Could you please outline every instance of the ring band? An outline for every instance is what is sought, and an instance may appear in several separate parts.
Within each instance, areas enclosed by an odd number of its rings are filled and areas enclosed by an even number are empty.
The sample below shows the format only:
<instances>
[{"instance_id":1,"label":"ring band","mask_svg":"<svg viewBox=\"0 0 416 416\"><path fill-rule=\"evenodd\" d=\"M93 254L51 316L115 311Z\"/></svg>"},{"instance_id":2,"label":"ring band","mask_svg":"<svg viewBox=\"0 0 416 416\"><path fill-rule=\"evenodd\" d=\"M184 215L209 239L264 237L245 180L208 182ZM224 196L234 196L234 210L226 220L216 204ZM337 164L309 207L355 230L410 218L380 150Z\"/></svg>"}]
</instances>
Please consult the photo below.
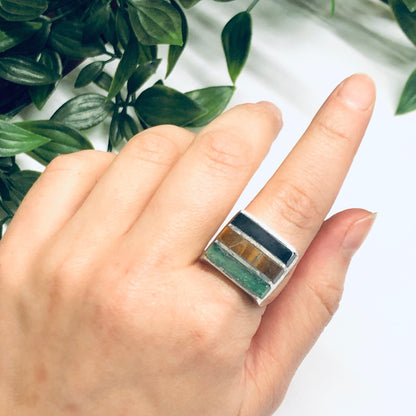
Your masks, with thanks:
<instances>
[{"instance_id":1,"label":"ring band","mask_svg":"<svg viewBox=\"0 0 416 416\"><path fill-rule=\"evenodd\" d=\"M252 215L245 211L240 211L220 232L213 241L205 250L202 258L231 280L253 298L261 306L270 296L278 291L289 272L293 267L299 257L295 249L276 233Z\"/></svg>"}]
</instances>

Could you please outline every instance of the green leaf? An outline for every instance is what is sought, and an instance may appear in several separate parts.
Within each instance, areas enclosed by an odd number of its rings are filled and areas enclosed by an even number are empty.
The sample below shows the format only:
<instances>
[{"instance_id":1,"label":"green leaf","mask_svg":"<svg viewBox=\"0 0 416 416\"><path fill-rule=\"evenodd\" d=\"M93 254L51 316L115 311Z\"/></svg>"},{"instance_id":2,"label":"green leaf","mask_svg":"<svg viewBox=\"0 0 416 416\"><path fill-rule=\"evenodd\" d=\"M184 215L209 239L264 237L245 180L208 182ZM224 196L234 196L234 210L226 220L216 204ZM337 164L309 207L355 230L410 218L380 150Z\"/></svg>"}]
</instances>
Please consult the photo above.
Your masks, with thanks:
<instances>
[{"instance_id":1,"label":"green leaf","mask_svg":"<svg viewBox=\"0 0 416 416\"><path fill-rule=\"evenodd\" d=\"M83 87L94 81L103 70L106 62L100 61L94 61L83 68L80 72L74 84L75 88Z\"/></svg>"},{"instance_id":2,"label":"green leaf","mask_svg":"<svg viewBox=\"0 0 416 416\"><path fill-rule=\"evenodd\" d=\"M140 49L139 64L143 64L149 62L149 61L157 59L157 46L153 45L142 45L140 42L139 45Z\"/></svg>"},{"instance_id":3,"label":"green leaf","mask_svg":"<svg viewBox=\"0 0 416 416\"><path fill-rule=\"evenodd\" d=\"M81 130L87 129L97 125L107 118L108 114L112 111L114 106L112 102L107 102L105 97L99 94L91 93L87 93L75 97L64 104L54 113L51 119L55 121L59 121L76 129Z\"/></svg>"},{"instance_id":4,"label":"green leaf","mask_svg":"<svg viewBox=\"0 0 416 416\"><path fill-rule=\"evenodd\" d=\"M56 87L57 83L48 85L36 86L29 89L29 93L32 101L39 110L41 110L45 104L47 100ZM39 60L39 62L45 65L52 71L62 76L62 62L59 54L55 51L46 49L42 51Z\"/></svg>"},{"instance_id":5,"label":"green leaf","mask_svg":"<svg viewBox=\"0 0 416 416\"><path fill-rule=\"evenodd\" d=\"M410 12L415 12L416 10L416 0L403 0L403 1Z\"/></svg>"},{"instance_id":6,"label":"green leaf","mask_svg":"<svg viewBox=\"0 0 416 416\"><path fill-rule=\"evenodd\" d=\"M12 156L32 150L50 141L50 139L23 129L11 123L0 120L0 157L5 157Z\"/></svg>"},{"instance_id":7,"label":"green leaf","mask_svg":"<svg viewBox=\"0 0 416 416\"><path fill-rule=\"evenodd\" d=\"M128 93L131 94L135 92L142 87L145 82L156 72L159 65L162 59L157 59L145 63L140 65L136 70L131 76L128 81Z\"/></svg>"},{"instance_id":8,"label":"green leaf","mask_svg":"<svg viewBox=\"0 0 416 416\"><path fill-rule=\"evenodd\" d=\"M112 77L108 74L105 71L98 75L98 76L94 81L95 84L101 88L108 92L110 88L112 81Z\"/></svg>"},{"instance_id":9,"label":"green leaf","mask_svg":"<svg viewBox=\"0 0 416 416\"><path fill-rule=\"evenodd\" d=\"M0 172L4 173L9 174L15 171L19 170L15 160L15 157L0 157Z\"/></svg>"},{"instance_id":10,"label":"green leaf","mask_svg":"<svg viewBox=\"0 0 416 416\"><path fill-rule=\"evenodd\" d=\"M185 95L190 98L200 106L205 112L199 117L193 120L188 125L188 127L201 127L206 125L222 113L225 109L232 97L235 91L235 86L220 86L216 87L211 87L187 92Z\"/></svg>"},{"instance_id":11,"label":"green leaf","mask_svg":"<svg viewBox=\"0 0 416 416\"><path fill-rule=\"evenodd\" d=\"M397 21L402 30L413 44L416 45L416 13L411 13L405 4L404 4L403 0L389 0L392 10Z\"/></svg>"},{"instance_id":12,"label":"green leaf","mask_svg":"<svg viewBox=\"0 0 416 416\"><path fill-rule=\"evenodd\" d=\"M168 60L166 76L165 77L167 78L174 68L182 53L186 45L188 37L188 26L187 22L186 17L179 5L173 0L171 0L172 5L177 9L181 17L182 25L182 35L183 43L181 46L175 45L170 45L169 47Z\"/></svg>"},{"instance_id":13,"label":"green leaf","mask_svg":"<svg viewBox=\"0 0 416 416\"><path fill-rule=\"evenodd\" d=\"M136 38L132 36L129 41L128 45L119 63L112 81L108 95L107 100L110 100L116 96L120 91L126 82L134 72L137 66L139 59L139 54L140 52L137 40Z\"/></svg>"},{"instance_id":14,"label":"green leaf","mask_svg":"<svg viewBox=\"0 0 416 416\"><path fill-rule=\"evenodd\" d=\"M75 59L82 59L99 55L105 53L105 48L102 42L98 40L94 42L83 44L83 35L84 25L79 22L66 20L67 21L59 21L52 26L49 42L52 48L59 52L59 53Z\"/></svg>"},{"instance_id":15,"label":"green leaf","mask_svg":"<svg viewBox=\"0 0 416 416\"><path fill-rule=\"evenodd\" d=\"M123 136L121 132L120 119L121 114L114 112L112 119L110 124L109 135L110 148L115 148L119 146L122 142L123 140Z\"/></svg>"},{"instance_id":16,"label":"green leaf","mask_svg":"<svg viewBox=\"0 0 416 416\"><path fill-rule=\"evenodd\" d=\"M128 7L129 18L134 32L140 42L145 45L167 44L174 45L182 45L182 26L181 17L176 8L163 0L130 0L129 4L134 7Z\"/></svg>"},{"instance_id":17,"label":"green leaf","mask_svg":"<svg viewBox=\"0 0 416 416\"><path fill-rule=\"evenodd\" d=\"M16 46L12 49L8 51L7 56L37 56L45 47L49 37L52 24L50 22L47 18L42 17L37 20L42 24L42 27L38 30L29 38L20 44Z\"/></svg>"},{"instance_id":18,"label":"green leaf","mask_svg":"<svg viewBox=\"0 0 416 416\"><path fill-rule=\"evenodd\" d=\"M19 171L7 176L6 182L10 197L9 201L3 201L3 207L6 208L14 214L17 209L25 196L34 183L40 176L40 172L37 172L29 170L25 170Z\"/></svg>"},{"instance_id":19,"label":"green leaf","mask_svg":"<svg viewBox=\"0 0 416 416\"><path fill-rule=\"evenodd\" d=\"M396 110L396 115L400 115L416 110L416 69L410 76L407 81L401 95L398 106Z\"/></svg>"},{"instance_id":20,"label":"green leaf","mask_svg":"<svg viewBox=\"0 0 416 416\"><path fill-rule=\"evenodd\" d=\"M123 48L126 48L128 44L130 37L130 29L128 24L122 12L121 12L119 8L117 11L115 25L117 38Z\"/></svg>"},{"instance_id":21,"label":"green leaf","mask_svg":"<svg viewBox=\"0 0 416 416\"><path fill-rule=\"evenodd\" d=\"M0 15L7 20L12 21L19 21L32 20L40 16L47 9L48 5L47 0L35 0L37 1L29 0L0 0L0 8L1 10Z\"/></svg>"},{"instance_id":22,"label":"green leaf","mask_svg":"<svg viewBox=\"0 0 416 416\"><path fill-rule=\"evenodd\" d=\"M46 85L54 83L60 78L59 74L53 71L45 65L39 62L37 62L28 58L2 57L0 60L0 77L17 84L33 86L34 85Z\"/></svg>"},{"instance_id":23,"label":"green leaf","mask_svg":"<svg viewBox=\"0 0 416 416\"><path fill-rule=\"evenodd\" d=\"M121 133L124 139L129 140L139 132L139 130L135 121L129 114L124 113L124 115L122 112L120 119L120 127Z\"/></svg>"},{"instance_id":24,"label":"green leaf","mask_svg":"<svg viewBox=\"0 0 416 416\"><path fill-rule=\"evenodd\" d=\"M11 200L11 198L9 190L7 184L7 175L0 173L0 202L3 201L7 201ZM0 209L0 216L4 215L3 214ZM1 208L3 208L2 205Z\"/></svg>"},{"instance_id":25,"label":"green leaf","mask_svg":"<svg viewBox=\"0 0 416 416\"><path fill-rule=\"evenodd\" d=\"M98 7L93 8L85 22L85 27L83 31L83 42L86 43L94 41L105 31L105 27L108 25L111 11L110 10L110 4L99 4Z\"/></svg>"},{"instance_id":26,"label":"green leaf","mask_svg":"<svg viewBox=\"0 0 416 416\"><path fill-rule=\"evenodd\" d=\"M138 117L148 126L154 126L162 124L174 124L180 126L184 126L189 124L195 119L203 114L204 110L196 103L184 94L163 85L155 85L142 93L137 99L134 105Z\"/></svg>"},{"instance_id":27,"label":"green leaf","mask_svg":"<svg viewBox=\"0 0 416 416\"><path fill-rule=\"evenodd\" d=\"M45 120L41 121L27 121L16 123L19 127L32 132L51 139L51 141L27 153L32 157L42 164L46 165L58 155L71 153L87 149L93 149L92 144L81 134L76 130L62 123L50 120Z\"/></svg>"},{"instance_id":28,"label":"green leaf","mask_svg":"<svg viewBox=\"0 0 416 416\"><path fill-rule=\"evenodd\" d=\"M112 48L116 48L117 44L116 25L115 19L115 15L111 12L110 12L107 24L105 26L103 29L103 35L105 39L105 43L109 43L114 47Z\"/></svg>"},{"instance_id":29,"label":"green leaf","mask_svg":"<svg viewBox=\"0 0 416 416\"><path fill-rule=\"evenodd\" d=\"M187 9L192 7L200 1L201 0L179 0L183 7Z\"/></svg>"},{"instance_id":30,"label":"green leaf","mask_svg":"<svg viewBox=\"0 0 416 416\"><path fill-rule=\"evenodd\" d=\"M32 36L36 32L42 27L42 23L40 22L16 23L2 22L0 30L0 53L1 53L21 43Z\"/></svg>"},{"instance_id":31,"label":"green leaf","mask_svg":"<svg viewBox=\"0 0 416 416\"><path fill-rule=\"evenodd\" d=\"M112 148L116 148L125 140L129 140L140 131L135 121L129 114L123 112L119 114L114 114L110 126L110 133L109 137L111 146Z\"/></svg>"},{"instance_id":32,"label":"green leaf","mask_svg":"<svg viewBox=\"0 0 416 416\"><path fill-rule=\"evenodd\" d=\"M250 48L252 32L252 26L251 15L246 12L241 12L236 15L227 23L222 32L222 43L227 63L228 71L232 81L234 83L241 72L244 66L248 56Z\"/></svg>"}]
</instances>

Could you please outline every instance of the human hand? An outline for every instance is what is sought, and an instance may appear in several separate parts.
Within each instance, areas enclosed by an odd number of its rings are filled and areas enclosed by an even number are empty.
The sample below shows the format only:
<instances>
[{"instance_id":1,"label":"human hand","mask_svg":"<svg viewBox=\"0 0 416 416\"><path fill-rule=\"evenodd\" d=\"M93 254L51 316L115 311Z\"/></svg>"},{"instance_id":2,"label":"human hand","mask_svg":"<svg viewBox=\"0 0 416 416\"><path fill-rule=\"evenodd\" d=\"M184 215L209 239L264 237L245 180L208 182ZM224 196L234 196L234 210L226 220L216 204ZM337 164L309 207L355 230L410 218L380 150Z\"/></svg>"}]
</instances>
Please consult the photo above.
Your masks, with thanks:
<instances>
[{"instance_id":1,"label":"human hand","mask_svg":"<svg viewBox=\"0 0 416 416\"><path fill-rule=\"evenodd\" d=\"M373 84L366 76L356 75L343 82L331 95L297 145L247 210L279 233L297 249L302 258L283 292L266 307L257 307L243 292L199 259L203 249L225 219L245 186L259 165L281 127L280 112L270 103L239 105L218 118L197 135L175 126L161 126L146 130L129 141L119 155L96 151L83 151L54 159L28 193L0 244L0 414L31 416L89 415L250 416L271 415L281 401L297 367L336 310L350 258L363 241L375 217L367 211L358 209L344 211L324 222L362 138L374 106L375 93Z\"/></svg>"}]
</instances>

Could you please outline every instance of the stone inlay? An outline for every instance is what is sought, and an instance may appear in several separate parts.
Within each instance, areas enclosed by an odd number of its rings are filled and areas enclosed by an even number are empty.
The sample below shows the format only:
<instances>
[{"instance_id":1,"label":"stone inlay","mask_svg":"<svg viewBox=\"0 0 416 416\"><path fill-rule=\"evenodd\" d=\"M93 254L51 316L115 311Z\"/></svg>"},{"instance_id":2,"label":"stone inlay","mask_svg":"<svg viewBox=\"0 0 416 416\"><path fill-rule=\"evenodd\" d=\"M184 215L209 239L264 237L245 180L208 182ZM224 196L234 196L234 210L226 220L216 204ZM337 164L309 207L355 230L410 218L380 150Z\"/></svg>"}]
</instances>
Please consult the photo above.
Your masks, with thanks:
<instances>
[{"instance_id":1,"label":"stone inlay","mask_svg":"<svg viewBox=\"0 0 416 416\"><path fill-rule=\"evenodd\" d=\"M234 226L238 228L246 234L251 237L272 254L278 258L288 267L296 257L296 254L274 236L267 231L247 216L240 212L231 222Z\"/></svg>"},{"instance_id":2,"label":"stone inlay","mask_svg":"<svg viewBox=\"0 0 416 416\"><path fill-rule=\"evenodd\" d=\"M219 233L217 237L205 251L204 259L212 265L254 298L259 305L263 305L265 300L274 293L278 294L279 288L291 269L295 264L298 256L295 250L279 236L248 213L242 211Z\"/></svg>"},{"instance_id":3,"label":"stone inlay","mask_svg":"<svg viewBox=\"0 0 416 416\"><path fill-rule=\"evenodd\" d=\"M271 286L257 275L254 270L251 270L237 259L225 251L217 241L214 241L207 250L205 254L206 259L223 273L233 280L239 285L257 298L263 299L271 289Z\"/></svg>"},{"instance_id":4,"label":"stone inlay","mask_svg":"<svg viewBox=\"0 0 416 416\"><path fill-rule=\"evenodd\" d=\"M244 238L230 227L225 227L218 236L217 240L221 242L261 272L268 278L274 282L277 281L283 270L283 268L250 242Z\"/></svg>"}]
</instances>

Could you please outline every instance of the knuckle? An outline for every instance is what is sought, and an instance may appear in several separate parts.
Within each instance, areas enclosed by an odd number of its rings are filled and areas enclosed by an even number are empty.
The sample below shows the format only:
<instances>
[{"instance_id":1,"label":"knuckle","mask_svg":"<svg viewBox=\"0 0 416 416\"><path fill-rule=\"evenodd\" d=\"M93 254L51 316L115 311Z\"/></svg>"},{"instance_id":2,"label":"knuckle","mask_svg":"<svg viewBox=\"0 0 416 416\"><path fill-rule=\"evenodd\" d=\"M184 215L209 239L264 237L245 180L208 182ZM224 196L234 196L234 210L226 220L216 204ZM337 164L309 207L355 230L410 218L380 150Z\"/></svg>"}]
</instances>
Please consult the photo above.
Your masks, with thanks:
<instances>
[{"instance_id":1,"label":"knuckle","mask_svg":"<svg viewBox=\"0 0 416 416\"><path fill-rule=\"evenodd\" d=\"M153 134L158 136L171 137L179 137L183 136L185 137L191 134L187 129L174 125L168 124L164 124L166 125L160 125L149 128L142 133L143 134Z\"/></svg>"},{"instance_id":2,"label":"knuckle","mask_svg":"<svg viewBox=\"0 0 416 416\"><path fill-rule=\"evenodd\" d=\"M109 163L116 156L110 153L94 150L82 150L82 151L66 154L60 155L56 157L49 163L45 169L46 173L66 171L75 172L79 172L86 168L91 166L93 162L99 159L107 159Z\"/></svg>"},{"instance_id":3,"label":"knuckle","mask_svg":"<svg viewBox=\"0 0 416 416\"><path fill-rule=\"evenodd\" d=\"M277 190L273 196L272 208L275 212L279 212L285 220L302 230L309 230L313 228L316 222L316 218L320 216L320 212L316 203L309 193L297 185L291 182L284 182Z\"/></svg>"},{"instance_id":4,"label":"knuckle","mask_svg":"<svg viewBox=\"0 0 416 416\"><path fill-rule=\"evenodd\" d=\"M335 141L336 142L351 142L352 139L350 134L345 127L340 124L336 119L325 118L323 119L318 119L317 122L318 130L323 137L326 137L331 142Z\"/></svg>"},{"instance_id":5,"label":"knuckle","mask_svg":"<svg viewBox=\"0 0 416 416\"><path fill-rule=\"evenodd\" d=\"M159 133L153 129L132 138L126 146L130 155L134 158L146 162L162 166L170 166L176 161L182 152L178 144L167 136Z\"/></svg>"},{"instance_id":6,"label":"knuckle","mask_svg":"<svg viewBox=\"0 0 416 416\"><path fill-rule=\"evenodd\" d=\"M220 130L204 133L202 139L202 151L209 169L223 175L228 175L233 172L236 173L241 173L241 170L251 166L253 163L253 149L251 145L230 131Z\"/></svg>"},{"instance_id":7,"label":"knuckle","mask_svg":"<svg viewBox=\"0 0 416 416\"><path fill-rule=\"evenodd\" d=\"M309 283L307 286L323 312L324 316L324 323L327 324L334 315L338 309L343 293L343 289L342 285L335 284L329 281L323 282L322 281L317 284L313 285Z\"/></svg>"}]
</instances>

